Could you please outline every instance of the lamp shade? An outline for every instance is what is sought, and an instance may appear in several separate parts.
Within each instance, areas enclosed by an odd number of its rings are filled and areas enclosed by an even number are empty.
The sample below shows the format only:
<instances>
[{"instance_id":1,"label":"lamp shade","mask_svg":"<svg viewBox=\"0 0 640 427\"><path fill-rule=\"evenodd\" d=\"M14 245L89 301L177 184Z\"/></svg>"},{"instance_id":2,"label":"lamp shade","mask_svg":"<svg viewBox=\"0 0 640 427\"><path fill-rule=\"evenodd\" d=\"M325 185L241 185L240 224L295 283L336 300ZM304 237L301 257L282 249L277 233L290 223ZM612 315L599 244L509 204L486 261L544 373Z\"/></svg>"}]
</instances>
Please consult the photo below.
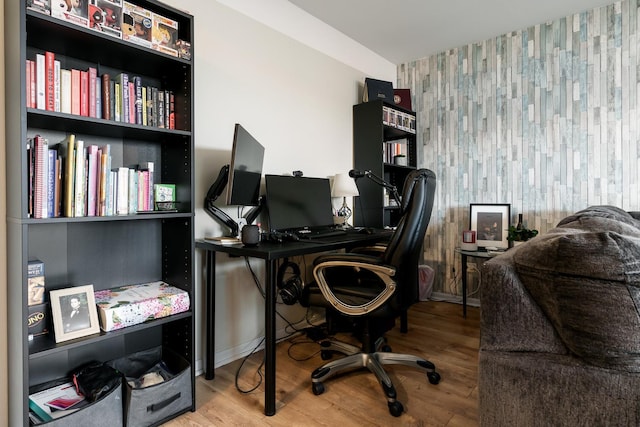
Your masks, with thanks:
<instances>
[{"instance_id":1,"label":"lamp shade","mask_svg":"<svg viewBox=\"0 0 640 427\"><path fill-rule=\"evenodd\" d=\"M350 177L347 173L339 173L334 176L333 181L331 187L331 197L343 197L358 196L359 192L354 179Z\"/></svg>"}]
</instances>

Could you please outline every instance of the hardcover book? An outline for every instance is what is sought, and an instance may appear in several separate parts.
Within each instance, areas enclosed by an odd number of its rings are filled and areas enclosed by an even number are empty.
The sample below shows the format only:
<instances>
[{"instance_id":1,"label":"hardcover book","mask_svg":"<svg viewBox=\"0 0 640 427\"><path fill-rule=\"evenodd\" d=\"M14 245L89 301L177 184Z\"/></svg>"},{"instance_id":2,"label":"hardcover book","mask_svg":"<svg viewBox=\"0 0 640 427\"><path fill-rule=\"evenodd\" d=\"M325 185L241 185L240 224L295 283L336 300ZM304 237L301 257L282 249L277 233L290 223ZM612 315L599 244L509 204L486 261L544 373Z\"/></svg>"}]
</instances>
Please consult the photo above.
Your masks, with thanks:
<instances>
[{"instance_id":1,"label":"hardcover book","mask_svg":"<svg viewBox=\"0 0 640 427\"><path fill-rule=\"evenodd\" d=\"M390 103L393 103L393 87L391 82L379 80L371 78L365 78L365 83L364 87L363 100L365 102L381 99Z\"/></svg>"},{"instance_id":2,"label":"hardcover book","mask_svg":"<svg viewBox=\"0 0 640 427\"><path fill-rule=\"evenodd\" d=\"M408 110L412 111L411 94L409 89L394 89L394 103L399 106Z\"/></svg>"}]
</instances>

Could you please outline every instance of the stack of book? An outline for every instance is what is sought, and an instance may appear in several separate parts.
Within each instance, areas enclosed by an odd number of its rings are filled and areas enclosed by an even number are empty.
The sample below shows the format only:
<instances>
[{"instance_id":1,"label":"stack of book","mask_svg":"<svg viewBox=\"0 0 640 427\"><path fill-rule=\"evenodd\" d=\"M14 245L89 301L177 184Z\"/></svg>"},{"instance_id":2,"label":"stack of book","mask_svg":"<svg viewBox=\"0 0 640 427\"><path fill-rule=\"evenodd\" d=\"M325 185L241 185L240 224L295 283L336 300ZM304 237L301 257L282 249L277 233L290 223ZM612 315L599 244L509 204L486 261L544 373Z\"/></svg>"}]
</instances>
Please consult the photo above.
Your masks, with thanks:
<instances>
[{"instance_id":1,"label":"stack of book","mask_svg":"<svg viewBox=\"0 0 640 427\"><path fill-rule=\"evenodd\" d=\"M28 209L30 217L38 218L127 215L154 210L154 162L148 162L132 167L111 168L111 148L109 144L99 146L95 144L86 145L84 141L71 134L61 142L51 146L46 138L37 135L27 142L29 165Z\"/></svg>"}]
</instances>

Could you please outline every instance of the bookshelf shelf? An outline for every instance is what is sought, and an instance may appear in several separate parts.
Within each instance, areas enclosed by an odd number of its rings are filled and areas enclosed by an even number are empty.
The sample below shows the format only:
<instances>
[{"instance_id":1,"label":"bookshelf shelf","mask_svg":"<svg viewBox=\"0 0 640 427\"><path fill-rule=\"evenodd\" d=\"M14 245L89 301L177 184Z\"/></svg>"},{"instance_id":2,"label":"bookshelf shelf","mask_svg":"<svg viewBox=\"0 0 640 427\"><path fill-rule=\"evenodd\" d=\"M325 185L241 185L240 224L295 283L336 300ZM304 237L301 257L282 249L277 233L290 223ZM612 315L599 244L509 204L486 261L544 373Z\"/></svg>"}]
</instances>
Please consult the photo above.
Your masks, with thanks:
<instances>
[{"instance_id":1,"label":"bookshelf shelf","mask_svg":"<svg viewBox=\"0 0 640 427\"><path fill-rule=\"evenodd\" d=\"M382 99L358 104L353 106L354 167L359 170L367 170L397 187L400 193L406 176L417 167L416 125L416 117L415 113L393 104L386 103ZM384 188L365 178L358 180L359 196L355 204L358 211L354 215L354 224L358 226L382 228L396 226L401 212L397 206L389 206L385 204ZM394 164L393 155L399 153L406 155L406 165Z\"/></svg>"},{"instance_id":2,"label":"bookshelf shelf","mask_svg":"<svg viewBox=\"0 0 640 427\"><path fill-rule=\"evenodd\" d=\"M5 129L7 168L7 273L9 286L7 291L9 356L9 425L29 425L29 393L37 386L66 377L82 364L95 360L105 362L157 347L179 356L190 364L190 404L180 407L153 424L158 425L184 412L195 409L195 367L194 212L193 64L191 60L173 56L27 9L26 1L4 0L6 33L15 35L5 38L5 76L8 83L5 96L12 104L6 108ZM111 168L138 167L153 163L154 183L175 184L177 211L161 211L103 216L78 215L37 218L32 212L32 163L28 154L29 140L40 134L51 146L60 143L71 133L89 145L110 146ZM95 291L131 284L163 281L188 293L191 306L188 311L121 329L56 343L52 325L48 335L29 338L27 264L32 258L44 261L46 302L49 291L92 284ZM95 68L98 76L109 74L112 80L120 73L138 76L146 87L174 95L174 128L161 127L156 123L128 122L31 107L28 97L27 60L51 51L64 70ZM178 22L178 38L193 44L193 17L156 0L130 0L134 4Z\"/></svg>"}]
</instances>

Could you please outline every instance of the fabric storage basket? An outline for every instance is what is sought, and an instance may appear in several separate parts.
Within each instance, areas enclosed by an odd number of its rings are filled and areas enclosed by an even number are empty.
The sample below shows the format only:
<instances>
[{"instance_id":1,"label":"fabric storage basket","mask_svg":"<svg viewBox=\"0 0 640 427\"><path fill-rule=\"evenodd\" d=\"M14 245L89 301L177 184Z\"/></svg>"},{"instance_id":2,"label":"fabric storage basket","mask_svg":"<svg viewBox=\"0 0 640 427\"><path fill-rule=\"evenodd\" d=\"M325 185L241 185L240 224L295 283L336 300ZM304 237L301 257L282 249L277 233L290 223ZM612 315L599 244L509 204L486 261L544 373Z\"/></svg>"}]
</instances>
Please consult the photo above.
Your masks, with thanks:
<instances>
[{"instance_id":1,"label":"fabric storage basket","mask_svg":"<svg viewBox=\"0 0 640 427\"><path fill-rule=\"evenodd\" d=\"M153 425L175 414L188 409L192 407L192 368L186 360L170 350L158 347L137 353L108 363L124 375L127 380L124 386L125 392L125 427L139 427ZM133 383L160 363L164 362L172 376L160 383L141 388L139 388Z\"/></svg>"},{"instance_id":2,"label":"fabric storage basket","mask_svg":"<svg viewBox=\"0 0 640 427\"><path fill-rule=\"evenodd\" d=\"M122 426L124 422L123 411L122 386L118 386L102 397L94 402L83 407L77 411L63 417L55 419L46 423L38 424L38 426L57 427L84 427L88 426L97 427L111 427Z\"/></svg>"}]
</instances>

